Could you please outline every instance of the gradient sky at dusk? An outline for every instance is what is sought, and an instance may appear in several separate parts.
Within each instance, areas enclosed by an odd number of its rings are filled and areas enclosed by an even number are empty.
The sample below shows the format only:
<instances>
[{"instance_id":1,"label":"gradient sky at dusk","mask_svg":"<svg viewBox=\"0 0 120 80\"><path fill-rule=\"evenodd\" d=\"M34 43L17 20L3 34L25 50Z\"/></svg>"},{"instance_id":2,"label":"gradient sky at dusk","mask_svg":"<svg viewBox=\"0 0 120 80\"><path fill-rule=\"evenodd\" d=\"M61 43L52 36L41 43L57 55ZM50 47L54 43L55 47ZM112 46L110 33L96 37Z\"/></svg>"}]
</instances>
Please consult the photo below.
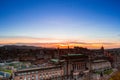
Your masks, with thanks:
<instances>
[{"instance_id":1,"label":"gradient sky at dusk","mask_svg":"<svg viewBox=\"0 0 120 80\"><path fill-rule=\"evenodd\" d=\"M72 43L73 45L77 43L77 45L88 47L92 47L94 48L105 44L106 48L120 47L120 1L118 0L0 0L0 44L19 43L53 43L51 44L60 43ZM91 45L95 45L96 46L91 46Z\"/></svg>"}]
</instances>

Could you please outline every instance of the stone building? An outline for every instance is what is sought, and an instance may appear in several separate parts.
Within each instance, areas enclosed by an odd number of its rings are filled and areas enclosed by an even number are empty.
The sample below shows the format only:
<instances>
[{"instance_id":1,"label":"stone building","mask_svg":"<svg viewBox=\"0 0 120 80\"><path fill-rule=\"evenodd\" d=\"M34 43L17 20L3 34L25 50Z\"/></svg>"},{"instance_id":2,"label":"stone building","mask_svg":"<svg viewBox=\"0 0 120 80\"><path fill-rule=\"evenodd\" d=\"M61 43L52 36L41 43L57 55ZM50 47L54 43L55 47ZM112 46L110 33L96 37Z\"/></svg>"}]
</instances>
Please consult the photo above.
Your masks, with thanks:
<instances>
[{"instance_id":1,"label":"stone building","mask_svg":"<svg viewBox=\"0 0 120 80\"><path fill-rule=\"evenodd\" d=\"M102 71L106 69L110 69L111 67L111 63L107 60L95 60L90 63L87 63L87 66L90 70L94 70L92 71L97 70L101 70ZM91 68L92 69L90 69L90 68Z\"/></svg>"},{"instance_id":2,"label":"stone building","mask_svg":"<svg viewBox=\"0 0 120 80\"><path fill-rule=\"evenodd\" d=\"M61 78L64 74L64 72L62 68L62 66L48 66L50 67L41 68L37 67L39 68L31 68L27 69L19 70L15 72L14 72L13 76L13 80L52 80L50 79L55 80L53 79L61 80Z\"/></svg>"},{"instance_id":3,"label":"stone building","mask_svg":"<svg viewBox=\"0 0 120 80\"><path fill-rule=\"evenodd\" d=\"M86 62L88 58L89 57L83 54L65 54L67 55L62 55L61 58L65 60L64 65L64 73L67 78L72 79L78 79L81 73L85 73L84 72L86 69Z\"/></svg>"}]
</instances>

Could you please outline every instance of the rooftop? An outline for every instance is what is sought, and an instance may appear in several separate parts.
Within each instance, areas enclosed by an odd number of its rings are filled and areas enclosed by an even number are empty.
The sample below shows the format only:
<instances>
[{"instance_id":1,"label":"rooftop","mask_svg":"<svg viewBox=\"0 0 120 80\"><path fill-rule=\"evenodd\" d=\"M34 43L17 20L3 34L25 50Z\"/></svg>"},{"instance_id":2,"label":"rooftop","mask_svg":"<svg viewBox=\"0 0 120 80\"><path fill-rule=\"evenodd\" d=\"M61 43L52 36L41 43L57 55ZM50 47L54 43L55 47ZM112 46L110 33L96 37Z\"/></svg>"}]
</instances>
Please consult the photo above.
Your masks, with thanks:
<instances>
[{"instance_id":1,"label":"rooftop","mask_svg":"<svg viewBox=\"0 0 120 80\"><path fill-rule=\"evenodd\" d=\"M59 62L59 59L51 59L52 62Z\"/></svg>"},{"instance_id":2,"label":"rooftop","mask_svg":"<svg viewBox=\"0 0 120 80\"><path fill-rule=\"evenodd\" d=\"M83 56L83 54L68 54L66 55L62 55L65 56Z\"/></svg>"},{"instance_id":3,"label":"rooftop","mask_svg":"<svg viewBox=\"0 0 120 80\"><path fill-rule=\"evenodd\" d=\"M64 62L64 60L56 59L51 59L51 61L56 63L60 62Z\"/></svg>"},{"instance_id":4,"label":"rooftop","mask_svg":"<svg viewBox=\"0 0 120 80\"><path fill-rule=\"evenodd\" d=\"M97 63L98 62L106 62L108 60L102 60L104 59L100 60L94 60L93 62Z\"/></svg>"}]
</instances>

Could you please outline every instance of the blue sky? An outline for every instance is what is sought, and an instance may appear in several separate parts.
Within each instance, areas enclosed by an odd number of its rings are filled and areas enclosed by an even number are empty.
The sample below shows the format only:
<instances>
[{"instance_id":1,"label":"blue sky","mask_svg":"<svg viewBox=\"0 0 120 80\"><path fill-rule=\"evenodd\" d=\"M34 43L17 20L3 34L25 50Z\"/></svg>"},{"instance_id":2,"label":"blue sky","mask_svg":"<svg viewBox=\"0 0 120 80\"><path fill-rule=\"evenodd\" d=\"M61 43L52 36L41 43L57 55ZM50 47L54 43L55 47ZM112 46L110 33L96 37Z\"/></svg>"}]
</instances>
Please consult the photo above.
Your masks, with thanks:
<instances>
[{"instance_id":1,"label":"blue sky","mask_svg":"<svg viewBox=\"0 0 120 80\"><path fill-rule=\"evenodd\" d=\"M0 0L0 38L3 39L7 39L15 37L17 38L20 37L45 38L62 39L67 40L83 42L91 42L93 43L98 42L102 42L119 43L120 39L120 12L120 1L118 0Z\"/></svg>"}]
</instances>

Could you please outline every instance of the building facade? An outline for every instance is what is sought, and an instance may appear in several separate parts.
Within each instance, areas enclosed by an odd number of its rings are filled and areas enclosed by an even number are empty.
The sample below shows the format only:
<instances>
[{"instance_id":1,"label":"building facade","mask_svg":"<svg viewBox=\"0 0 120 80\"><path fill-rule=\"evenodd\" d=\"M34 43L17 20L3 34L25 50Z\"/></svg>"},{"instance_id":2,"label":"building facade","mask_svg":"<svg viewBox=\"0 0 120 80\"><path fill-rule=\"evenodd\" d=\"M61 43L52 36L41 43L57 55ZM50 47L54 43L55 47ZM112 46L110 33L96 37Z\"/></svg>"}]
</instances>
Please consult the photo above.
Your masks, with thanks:
<instances>
[{"instance_id":1,"label":"building facade","mask_svg":"<svg viewBox=\"0 0 120 80\"><path fill-rule=\"evenodd\" d=\"M41 68L32 68L34 69L30 68L32 69L19 70L15 72L14 72L13 76L13 80L52 80L50 79L55 80L53 79L61 80L61 79L64 74L64 72L61 66L53 66L55 67Z\"/></svg>"},{"instance_id":2,"label":"building facade","mask_svg":"<svg viewBox=\"0 0 120 80\"><path fill-rule=\"evenodd\" d=\"M95 60L90 63L87 63L87 67L91 70L94 70L92 71L97 70L101 70L110 69L111 67L111 63L107 60ZM92 69L90 69L90 68L91 68Z\"/></svg>"},{"instance_id":3,"label":"building facade","mask_svg":"<svg viewBox=\"0 0 120 80\"><path fill-rule=\"evenodd\" d=\"M65 60L64 67L64 73L66 77L66 79L64 80L69 79L74 79L78 80L79 79L81 74L83 74L86 69L86 61L88 58L88 56L81 54L66 54L68 55L63 55L62 58L63 59Z\"/></svg>"}]
</instances>

